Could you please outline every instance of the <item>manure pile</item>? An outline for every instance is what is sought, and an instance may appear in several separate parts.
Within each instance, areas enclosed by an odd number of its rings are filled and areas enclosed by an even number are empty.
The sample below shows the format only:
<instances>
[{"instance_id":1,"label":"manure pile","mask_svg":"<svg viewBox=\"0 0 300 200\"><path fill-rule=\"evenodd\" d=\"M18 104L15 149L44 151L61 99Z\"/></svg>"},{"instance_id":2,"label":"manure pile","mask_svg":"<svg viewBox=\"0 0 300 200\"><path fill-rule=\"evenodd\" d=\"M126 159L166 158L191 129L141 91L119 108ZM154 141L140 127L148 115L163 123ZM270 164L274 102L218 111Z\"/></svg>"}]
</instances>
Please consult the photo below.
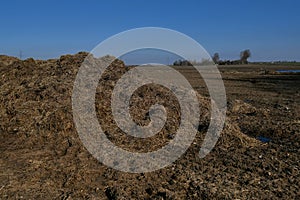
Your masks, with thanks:
<instances>
[{"instance_id":1,"label":"manure pile","mask_svg":"<svg viewBox=\"0 0 300 200\"><path fill-rule=\"evenodd\" d=\"M229 104L224 129L213 151L202 159L197 156L210 121L210 99L197 94L201 113L197 136L187 152L171 165L163 169L154 172L134 174L120 172L105 166L90 155L81 142L75 128L72 112L72 94L75 77L82 63L88 54L81 52L75 55L66 55L59 58L45 61L29 59L23 61L13 58L4 56L0 57L0 137L1 141L0 150L1 155L0 164L0 199L76 199L80 198L91 199L172 199L233 198L269 198L296 197L299 193L299 151L286 150L284 146L273 143L264 143L256 139L256 135L248 131L251 127L251 121L258 117L268 117L270 110L257 108L238 100ZM121 148L136 152L147 152L157 150L165 145L174 138L179 125L180 117L180 106L173 94L167 89L154 84L141 87L133 94L130 104L130 114L136 123L143 126L149 124L150 120L148 111L151 106L158 103L164 106L167 112L167 122L160 132L151 138L141 139L126 135L117 125L113 119L110 100L115 84L130 68L126 67L122 61L116 59L107 69L100 79L97 89L95 106L98 120L108 139Z\"/></svg>"}]
</instances>

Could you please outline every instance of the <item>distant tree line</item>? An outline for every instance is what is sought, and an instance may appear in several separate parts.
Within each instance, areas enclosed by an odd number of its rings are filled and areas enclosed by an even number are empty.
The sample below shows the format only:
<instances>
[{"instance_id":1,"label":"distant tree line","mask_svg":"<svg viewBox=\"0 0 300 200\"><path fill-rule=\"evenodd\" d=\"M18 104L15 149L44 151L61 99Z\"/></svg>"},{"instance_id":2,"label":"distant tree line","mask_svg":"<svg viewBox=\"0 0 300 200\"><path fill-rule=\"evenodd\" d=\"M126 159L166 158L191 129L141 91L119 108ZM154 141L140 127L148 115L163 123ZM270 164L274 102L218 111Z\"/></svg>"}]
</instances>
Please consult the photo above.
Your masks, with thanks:
<instances>
[{"instance_id":1,"label":"distant tree line","mask_svg":"<svg viewBox=\"0 0 300 200\"><path fill-rule=\"evenodd\" d=\"M192 63L190 61L186 60L178 60L174 62L173 65L176 66L192 66Z\"/></svg>"},{"instance_id":2,"label":"distant tree line","mask_svg":"<svg viewBox=\"0 0 300 200\"><path fill-rule=\"evenodd\" d=\"M212 58L213 62L220 65L233 65L244 64L248 64L248 58L251 57L251 53L249 49L247 49L245 50L240 52L240 59L238 60L220 60L220 57L218 53L215 53Z\"/></svg>"},{"instance_id":3,"label":"distant tree line","mask_svg":"<svg viewBox=\"0 0 300 200\"><path fill-rule=\"evenodd\" d=\"M208 59L203 59L200 61L192 60L194 61L186 60L178 60L173 63L174 66L188 66L203 65L210 65L214 64L212 60Z\"/></svg>"},{"instance_id":4,"label":"distant tree line","mask_svg":"<svg viewBox=\"0 0 300 200\"><path fill-rule=\"evenodd\" d=\"M249 49L247 49L245 50L240 52L240 59L238 60L221 60L219 55L220 54L216 53L212 56L212 60L215 64L222 65L233 65L244 64L248 64L248 58L251 57L251 53ZM189 66L205 64L210 64L212 63L211 60L204 60L201 62L192 61L184 60L177 60L172 64L175 66Z\"/></svg>"}]
</instances>

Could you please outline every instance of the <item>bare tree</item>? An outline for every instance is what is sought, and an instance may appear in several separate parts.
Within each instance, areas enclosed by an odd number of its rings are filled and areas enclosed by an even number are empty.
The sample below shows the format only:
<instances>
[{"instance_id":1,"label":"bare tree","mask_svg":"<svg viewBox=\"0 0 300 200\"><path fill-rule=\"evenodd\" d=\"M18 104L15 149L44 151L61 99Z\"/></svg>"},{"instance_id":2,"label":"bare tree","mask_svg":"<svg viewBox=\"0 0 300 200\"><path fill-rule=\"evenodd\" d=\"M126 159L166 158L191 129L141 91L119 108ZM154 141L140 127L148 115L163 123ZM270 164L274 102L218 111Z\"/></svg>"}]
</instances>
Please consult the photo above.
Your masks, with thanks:
<instances>
[{"instance_id":1,"label":"bare tree","mask_svg":"<svg viewBox=\"0 0 300 200\"><path fill-rule=\"evenodd\" d=\"M21 49L19 52L19 59L22 60L23 53Z\"/></svg>"},{"instance_id":2,"label":"bare tree","mask_svg":"<svg viewBox=\"0 0 300 200\"><path fill-rule=\"evenodd\" d=\"M247 59L251 56L251 53L249 49L245 50L240 53L240 60L242 64L247 64L248 63Z\"/></svg>"},{"instance_id":3,"label":"bare tree","mask_svg":"<svg viewBox=\"0 0 300 200\"><path fill-rule=\"evenodd\" d=\"M212 58L214 63L218 64L220 62L220 58L218 53L216 53L212 56L214 57Z\"/></svg>"}]
</instances>

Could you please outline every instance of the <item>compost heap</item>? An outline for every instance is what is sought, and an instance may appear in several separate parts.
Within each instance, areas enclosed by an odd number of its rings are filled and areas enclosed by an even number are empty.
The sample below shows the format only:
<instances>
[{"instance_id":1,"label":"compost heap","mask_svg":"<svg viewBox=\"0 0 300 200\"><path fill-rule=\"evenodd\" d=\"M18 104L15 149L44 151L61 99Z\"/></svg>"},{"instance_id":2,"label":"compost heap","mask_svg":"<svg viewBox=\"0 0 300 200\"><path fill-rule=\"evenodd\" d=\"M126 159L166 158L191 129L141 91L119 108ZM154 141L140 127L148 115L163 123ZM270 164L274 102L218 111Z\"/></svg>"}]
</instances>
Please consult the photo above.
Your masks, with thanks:
<instances>
[{"instance_id":1,"label":"compost heap","mask_svg":"<svg viewBox=\"0 0 300 200\"><path fill-rule=\"evenodd\" d=\"M166 168L154 172L135 174L126 173L114 170L102 164L90 155L80 140L73 121L71 100L74 81L80 66L88 54L81 52L75 55L65 55L57 59L51 59L46 61L29 59L23 61L16 58L2 56L0 64L0 116L1 120L0 125L1 150L2 154L0 176L0 194L4 198L52 198L67 199L76 198L119 199L140 198L159 199L168 199L231 198L260 197L266 195L270 197L283 195L282 190L271 189L277 181L266 181L273 173L269 163L273 162L270 157L262 159L263 152L268 151L264 144L251 135L247 135L242 132L238 123L239 116L267 116L269 111L258 109L240 101L236 101L229 109L224 128L216 146L210 154L202 160L197 156L210 121L210 99L197 94L202 115L199 119L200 124L196 138L187 152L174 163ZM138 152L146 152L155 150L167 144L169 140L173 139L179 125L180 115L180 107L173 94L167 89L158 85L148 85L141 87L132 95L130 113L137 124L147 125L150 119L148 111L151 105L158 103L164 105L167 111L167 121L163 129L153 137L145 139L136 138L123 133L113 120L110 103L112 91L118 79L131 68L126 67L121 60L115 59L113 63L108 67L100 79L96 95L96 108L98 120L106 135L115 145L128 150ZM288 166L281 162L282 171L278 171L278 181ZM298 189L291 186L288 191L292 194ZM265 189L269 188L270 194L264 194Z\"/></svg>"}]
</instances>

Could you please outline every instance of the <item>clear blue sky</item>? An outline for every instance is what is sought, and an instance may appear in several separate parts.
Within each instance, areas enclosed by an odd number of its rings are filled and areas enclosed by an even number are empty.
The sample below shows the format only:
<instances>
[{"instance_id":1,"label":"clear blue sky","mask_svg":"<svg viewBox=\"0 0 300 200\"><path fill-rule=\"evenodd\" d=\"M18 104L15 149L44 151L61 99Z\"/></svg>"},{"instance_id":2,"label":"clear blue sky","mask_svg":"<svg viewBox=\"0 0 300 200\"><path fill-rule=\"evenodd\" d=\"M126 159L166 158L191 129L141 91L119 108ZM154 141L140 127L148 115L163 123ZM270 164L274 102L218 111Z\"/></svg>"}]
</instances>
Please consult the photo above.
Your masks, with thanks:
<instances>
[{"instance_id":1,"label":"clear blue sky","mask_svg":"<svg viewBox=\"0 0 300 200\"><path fill-rule=\"evenodd\" d=\"M238 59L240 50L250 49L252 53L251 61L290 60L300 60L300 1L294 0L225 0L203 1L199 0L191 1L165 1L161 0L141 1L128 0L118 1L94 1L90 0L82 1L30 0L23 1L9 0L1 2L0 22L0 54L18 56L21 49L24 57L44 58L55 58L62 54L73 53L80 51L90 51L100 42L113 35L126 30L139 27L152 26L170 28L181 32L195 39L210 53L219 52L221 59Z\"/></svg>"}]
</instances>

